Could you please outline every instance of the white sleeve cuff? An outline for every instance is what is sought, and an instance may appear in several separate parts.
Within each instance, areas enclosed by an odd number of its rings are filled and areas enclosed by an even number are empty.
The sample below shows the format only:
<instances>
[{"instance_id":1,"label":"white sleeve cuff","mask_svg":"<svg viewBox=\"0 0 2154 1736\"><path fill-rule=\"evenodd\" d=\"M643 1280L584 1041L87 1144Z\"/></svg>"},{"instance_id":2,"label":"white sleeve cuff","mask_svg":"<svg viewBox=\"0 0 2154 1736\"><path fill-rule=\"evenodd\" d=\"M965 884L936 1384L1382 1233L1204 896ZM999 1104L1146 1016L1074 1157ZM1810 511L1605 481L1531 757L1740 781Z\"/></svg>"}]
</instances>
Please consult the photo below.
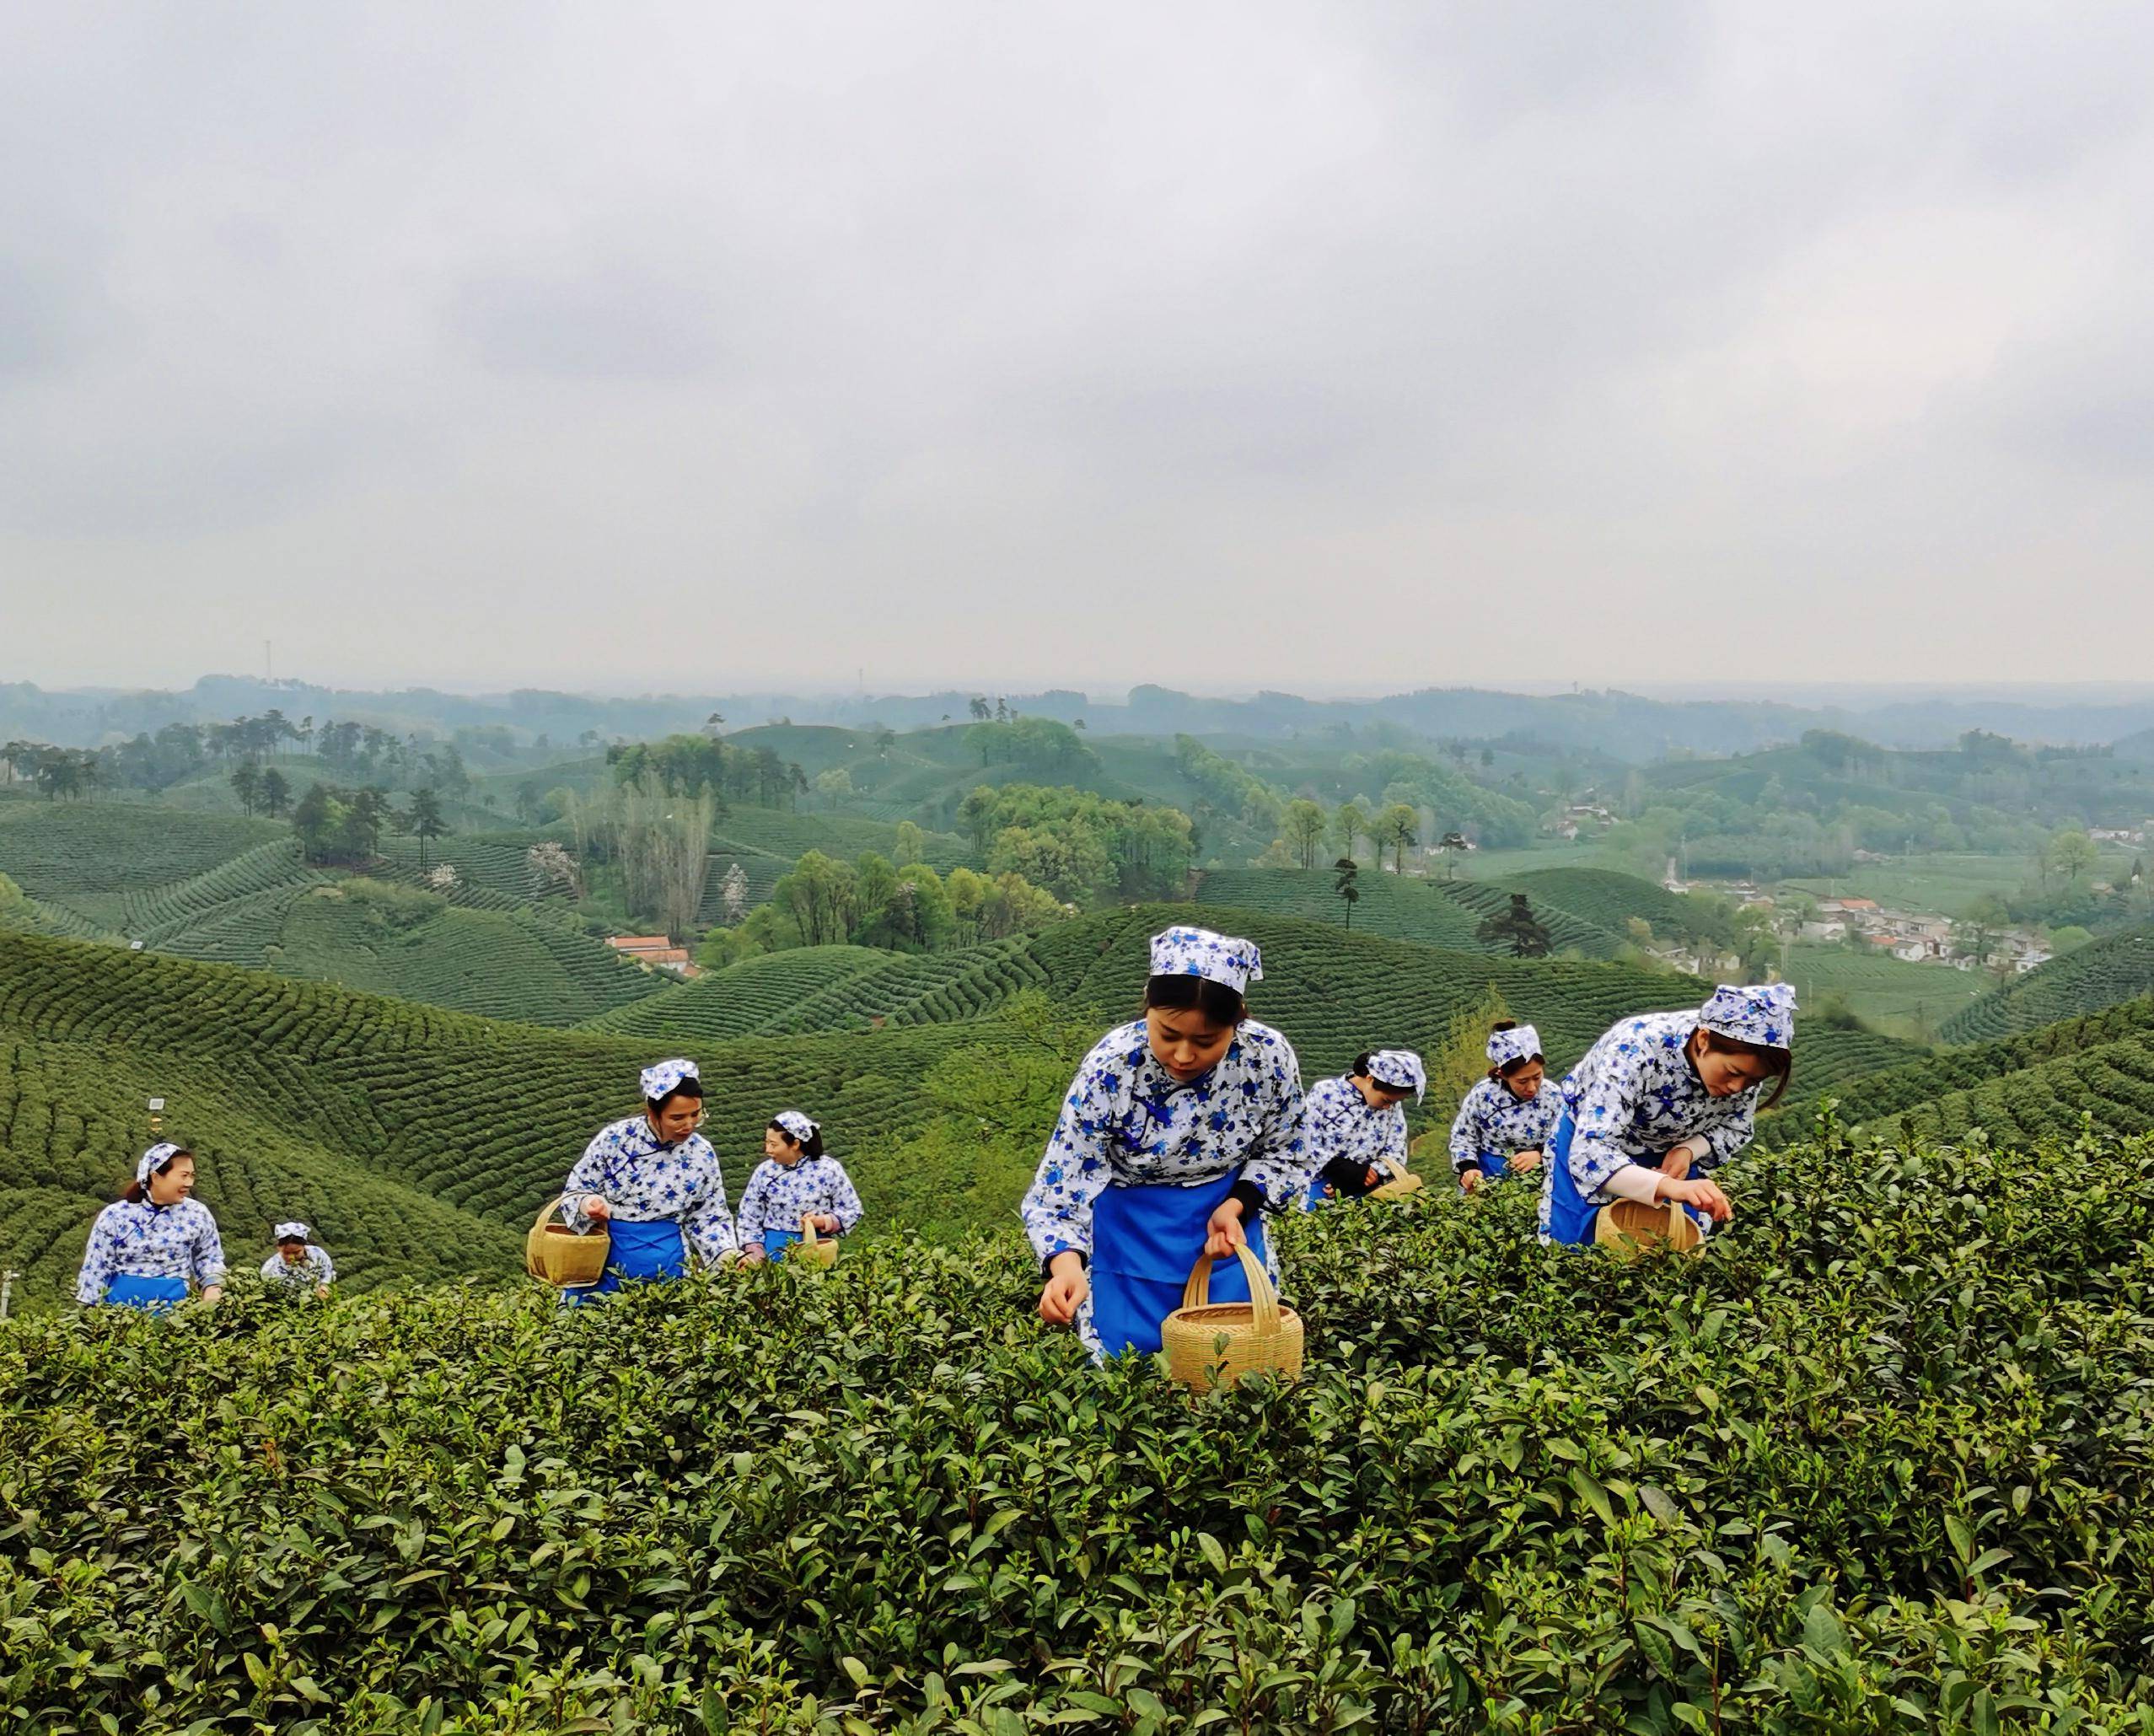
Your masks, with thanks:
<instances>
[{"instance_id":1,"label":"white sleeve cuff","mask_svg":"<svg viewBox=\"0 0 2154 1736\"><path fill-rule=\"evenodd\" d=\"M1617 1197L1652 1205L1657 1201L1662 1175L1658 1170L1631 1163L1616 1171L1604 1184L1606 1192Z\"/></svg>"}]
</instances>

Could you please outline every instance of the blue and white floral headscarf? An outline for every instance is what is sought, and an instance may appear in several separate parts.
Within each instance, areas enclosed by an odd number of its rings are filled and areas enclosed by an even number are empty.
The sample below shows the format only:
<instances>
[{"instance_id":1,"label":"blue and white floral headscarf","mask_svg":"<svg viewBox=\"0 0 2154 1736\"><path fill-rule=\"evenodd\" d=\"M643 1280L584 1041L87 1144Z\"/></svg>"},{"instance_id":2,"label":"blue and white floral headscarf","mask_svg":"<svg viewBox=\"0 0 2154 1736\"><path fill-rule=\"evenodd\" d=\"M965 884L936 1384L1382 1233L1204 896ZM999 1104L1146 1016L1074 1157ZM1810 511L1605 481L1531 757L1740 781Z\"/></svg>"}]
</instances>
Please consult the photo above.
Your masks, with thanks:
<instances>
[{"instance_id":1,"label":"blue and white floral headscarf","mask_svg":"<svg viewBox=\"0 0 2154 1736\"><path fill-rule=\"evenodd\" d=\"M273 1239L279 1243L287 1240L296 1240L304 1243L311 1240L311 1232L309 1225L298 1221L281 1222L275 1226Z\"/></svg>"},{"instance_id":2,"label":"blue and white floral headscarf","mask_svg":"<svg viewBox=\"0 0 2154 1736\"><path fill-rule=\"evenodd\" d=\"M1427 1078L1421 1057L1412 1051L1389 1050L1372 1054L1369 1062L1369 1076L1378 1086L1393 1092L1412 1092L1418 1100L1425 1095Z\"/></svg>"},{"instance_id":3,"label":"blue and white floral headscarf","mask_svg":"<svg viewBox=\"0 0 2154 1736\"><path fill-rule=\"evenodd\" d=\"M1797 999L1791 985L1779 983L1752 986L1721 985L1698 1013L1699 1024L1707 1030L1729 1039L1776 1049L1791 1049Z\"/></svg>"},{"instance_id":4,"label":"blue and white floral headscarf","mask_svg":"<svg viewBox=\"0 0 2154 1736\"><path fill-rule=\"evenodd\" d=\"M819 1130L819 1124L804 1114L797 1110L789 1110L782 1111L773 1118L774 1123L786 1132L796 1144L805 1146Z\"/></svg>"},{"instance_id":5,"label":"blue and white floral headscarf","mask_svg":"<svg viewBox=\"0 0 2154 1736\"><path fill-rule=\"evenodd\" d=\"M679 1058L663 1061L642 1070L640 1078L643 1097L647 1102L660 1102L687 1079L701 1080L697 1065L691 1061Z\"/></svg>"},{"instance_id":6,"label":"blue and white floral headscarf","mask_svg":"<svg viewBox=\"0 0 2154 1736\"><path fill-rule=\"evenodd\" d=\"M1263 978L1260 950L1254 943L1196 927L1175 926L1152 938L1150 975L1195 976L1217 982L1239 994L1245 993L1248 982Z\"/></svg>"},{"instance_id":7,"label":"blue and white floral headscarf","mask_svg":"<svg viewBox=\"0 0 2154 1736\"><path fill-rule=\"evenodd\" d=\"M147 1185L152 1176L162 1171L178 1156L183 1153L184 1147L170 1142L162 1142L153 1145L144 1152L138 1164L135 1177L138 1184Z\"/></svg>"},{"instance_id":8,"label":"blue and white floral headscarf","mask_svg":"<svg viewBox=\"0 0 2154 1736\"><path fill-rule=\"evenodd\" d=\"M1538 1032L1531 1024L1520 1024L1507 1029L1492 1032L1488 1040L1486 1052L1491 1064L1500 1070L1517 1061L1529 1059L1544 1052Z\"/></svg>"}]
</instances>

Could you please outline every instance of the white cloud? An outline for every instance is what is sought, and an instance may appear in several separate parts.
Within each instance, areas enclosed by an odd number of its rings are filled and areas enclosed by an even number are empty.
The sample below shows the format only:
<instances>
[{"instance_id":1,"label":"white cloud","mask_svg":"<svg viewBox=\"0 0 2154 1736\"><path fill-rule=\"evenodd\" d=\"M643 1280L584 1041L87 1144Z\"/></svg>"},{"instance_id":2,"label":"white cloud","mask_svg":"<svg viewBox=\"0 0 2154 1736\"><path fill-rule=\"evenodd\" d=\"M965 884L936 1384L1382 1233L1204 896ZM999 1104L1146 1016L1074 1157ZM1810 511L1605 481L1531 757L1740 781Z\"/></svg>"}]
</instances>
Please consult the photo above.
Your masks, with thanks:
<instances>
[{"instance_id":1,"label":"white cloud","mask_svg":"<svg viewBox=\"0 0 2154 1736\"><path fill-rule=\"evenodd\" d=\"M1346 689L1461 680L2133 676L2154 611L2142 571L2154 454L2154 350L2141 309L2154 133L2139 94L2154 19L2125 7L1477 4L1448 6L420 8L40 8L0 40L0 155L34 168L0 189L0 678L181 680L274 635L284 669L331 678L661 685L703 679L1082 681Z\"/></svg>"}]
</instances>

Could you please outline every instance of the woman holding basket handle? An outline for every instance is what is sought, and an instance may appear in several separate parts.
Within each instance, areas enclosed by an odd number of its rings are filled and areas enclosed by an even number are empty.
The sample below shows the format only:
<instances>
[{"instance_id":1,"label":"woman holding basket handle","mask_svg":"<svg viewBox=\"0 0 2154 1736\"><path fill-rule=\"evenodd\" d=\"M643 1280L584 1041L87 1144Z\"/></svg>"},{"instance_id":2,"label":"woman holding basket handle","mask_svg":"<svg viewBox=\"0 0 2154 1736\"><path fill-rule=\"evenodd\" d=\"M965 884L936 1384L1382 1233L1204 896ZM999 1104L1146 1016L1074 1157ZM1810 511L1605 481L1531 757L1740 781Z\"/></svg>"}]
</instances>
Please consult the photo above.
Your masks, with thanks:
<instances>
[{"instance_id":1,"label":"woman holding basket handle","mask_svg":"<svg viewBox=\"0 0 2154 1736\"><path fill-rule=\"evenodd\" d=\"M1562 1084L1563 1110L1550 1144L1539 1216L1541 1239L1574 1246L1594 1241L1599 1210L1616 1200L1679 1205L1703 1230L1730 1216L1729 1202L1711 1174L1750 1144L1760 1090L1774 1081L1768 1109L1785 1093L1791 1070L1795 993L1786 984L1719 986L1698 1011L1647 1014L1622 1020L1598 1040Z\"/></svg>"},{"instance_id":2,"label":"woman holding basket handle","mask_svg":"<svg viewBox=\"0 0 2154 1736\"><path fill-rule=\"evenodd\" d=\"M826 1153L820 1126L801 1111L787 1109L774 1117L766 1127L764 1142L765 1160L754 1172L744 1192L737 1221L744 1261L752 1264L778 1255L803 1239L802 1219L811 1218L819 1235L834 1237L853 1231L863 1216L861 1200L841 1163Z\"/></svg>"},{"instance_id":3,"label":"woman holding basket handle","mask_svg":"<svg viewBox=\"0 0 2154 1736\"><path fill-rule=\"evenodd\" d=\"M611 1242L606 1271L594 1285L564 1289L564 1299L572 1302L619 1289L621 1278L653 1282L685 1277L692 1261L708 1266L731 1260L737 1252L735 1228L717 1153L699 1130L704 1118L703 1092L695 1062L676 1058L643 1069L639 1078L644 1106L640 1113L601 1128L567 1176L559 1210L564 1224L577 1235L606 1231Z\"/></svg>"},{"instance_id":4,"label":"woman holding basket handle","mask_svg":"<svg viewBox=\"0 0 2154 1736\"><path fill-rule=\"evenodd\" d=\"M1249 1301L1249 1289L1233 1250L1242 1244L1272 1268L1261 1214L1299 1207L1308 1187L1298 1060L1284 1035L1248 1018L1245 987L1263 973L1254 943L1194 927L1174 927L1152 938L1142 1015L1104 1036L1080 1066L1021 1214L1045 1277L1038 1310L1049 1323L1073 1325L1096 1357L1161 1349L1161 1322L1181 1303L1183 1287L1201 1254L1226 1261L1209 1279L1214 1302Z\"/></svg>"}]
</instances>

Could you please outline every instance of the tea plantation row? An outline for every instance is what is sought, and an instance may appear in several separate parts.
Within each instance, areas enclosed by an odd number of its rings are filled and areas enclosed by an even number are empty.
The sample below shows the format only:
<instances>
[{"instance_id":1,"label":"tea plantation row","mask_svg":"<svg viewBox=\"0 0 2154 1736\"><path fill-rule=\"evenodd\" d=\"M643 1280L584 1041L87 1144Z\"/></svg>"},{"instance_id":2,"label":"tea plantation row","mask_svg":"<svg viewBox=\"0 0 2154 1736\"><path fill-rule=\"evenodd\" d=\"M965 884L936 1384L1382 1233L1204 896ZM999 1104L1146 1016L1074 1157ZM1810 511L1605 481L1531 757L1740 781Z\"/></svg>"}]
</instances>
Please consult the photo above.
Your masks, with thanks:
<instances>
[{"instance_id":1,"label":"tea plantation row","mask_svg":"<svg viewBox=\"0 0 2154 1736\"><path fill-rule=\"evenodd\" d=\"M1485 942L1477 936L1480 922L1509 904L1508 884L1402 878L1365 867L1358 879L1351 924L1352 931L1468 952L1507 951L1507 945ZM1335 890L1335 876L1329 869L1214 869L1198 877L1195 895L1198 903L1345 925L1346 908ZM1534 910L1550 932L1552 951L1574 950L1590 958L1612 958L1623 937L1544 899L1534 898Z\"/></svg>"},{"instance_id":2,"label":"tea plantation row","mask_svg":"<svg viewBox=\"0 0 2154 1736\"><path fill-rule=\"evenodd\" d=\"M2154 932L2140 931L2101 939L2048 962L1978 1000L1946 1023L1942 1034L1949 1042L1963 1043L2001 1037L2071 1018L2154 992Z\"/></svg>"},{"instance_id":3,"label":"tea plantation row","mask_svg":"<svg viewBox=\"0 0 2154 1736\"><path fill-rule=\"evenodd\" d=\"M0 1682L13 1727L47 1735L273 1729L299 1736L712 1731L1842 1732L2154 1732L2154 1150L2140 1141L2016 1153L1806 1147L1738 1166L1735 1228L1694 1261L1625 1266L1534 1244L1524 1193L1339 1210L1283 1228L1292 1297L1310 1334L1306 1379L1190 1401L1143 1362L1100 1373L1029 1316L1037 1273L1014 1235L948 1250L901 1239L854 1248L832 1273L740 1270L565 1315L534 1291L239 1306L169 1323L67 1318L0 1330Z\"/></svg>"}]
</instances>

